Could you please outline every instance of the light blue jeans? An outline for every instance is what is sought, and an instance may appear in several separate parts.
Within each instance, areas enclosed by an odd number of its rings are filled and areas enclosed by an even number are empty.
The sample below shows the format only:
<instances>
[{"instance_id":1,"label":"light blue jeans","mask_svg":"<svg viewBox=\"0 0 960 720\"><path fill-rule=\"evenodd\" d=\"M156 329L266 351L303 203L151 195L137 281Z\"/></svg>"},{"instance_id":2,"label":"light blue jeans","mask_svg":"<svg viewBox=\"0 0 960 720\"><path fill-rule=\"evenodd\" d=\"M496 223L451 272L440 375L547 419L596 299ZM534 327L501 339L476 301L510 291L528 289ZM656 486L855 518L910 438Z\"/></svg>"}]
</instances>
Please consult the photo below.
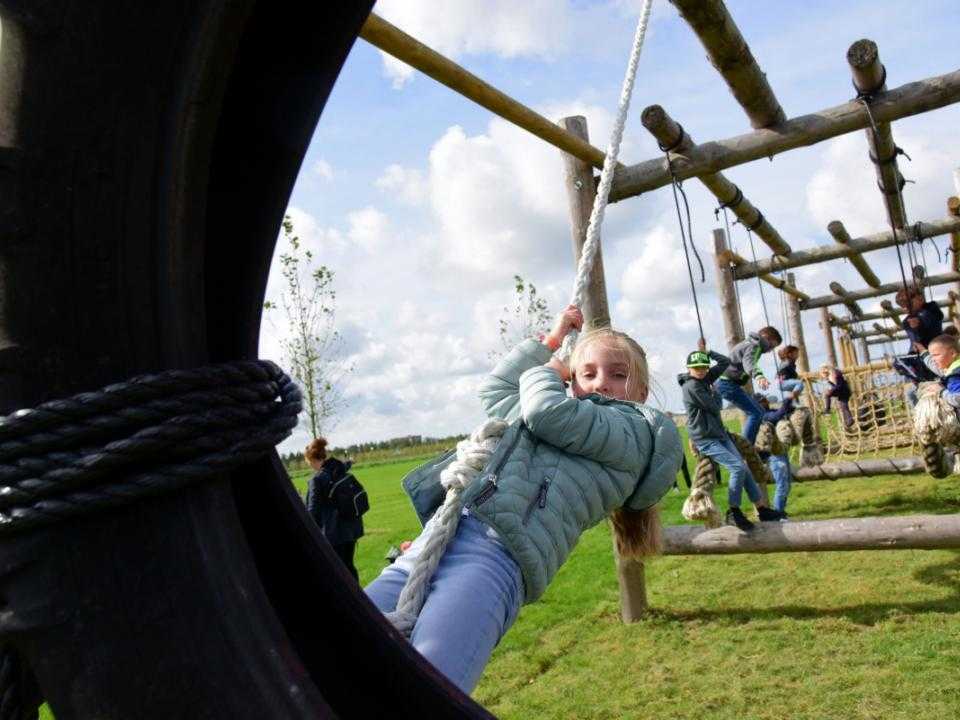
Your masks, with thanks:
<instances>
[{"instance_id":1,"label":"light blue jeans","mask_svg":"<svg viewBox=\"0 0 960 720\"><path fill-rule=\"evenodd\" d=\"M804 387L804 381L800 379L789 379L780 381L780 388L783 393L792 393L802 391Z\"/></svg>"},{"instance_id":2,"label":"light blue jeans","mask_svg":"<svg viewBox=\"0 0 960 720\"><path fill-rule=\"evenodd\" d=\"M743 435L751 444L755 443L757 434L764 414L763 408L739 385L731 381L722 378L716 382L715 387L722 398L743 411L746 415L746 421L743 427Z\"/></svg>"},{"instance_id":3,"label":"light blue jeans","mask_svg":"<svg viewBox=\"0 0 960 720\"><path fill-rule=\"evenodd\" d=\"M496 645L516 619L524 596L522 576L519 566L501 542L489 535L487 525L469 514L461 518L456 535L449 545L431 582L429 593L410 638L411 644L438 670L466 693L470 693L476 685ZM400 594L409 573L402 563L387 566L379 576L364 589L367 595L383 613L394 611Z\"/></svg>"},{"instance_id":4,"label":"light blue jeans","mask_svg":"<svg viewBox=\"0 0 960 720\"><path fill-rule=\"evenodd\" d=\"M789 460L786 455L769 455L768 464L776 486L775 494L773 500L773 508L778 511L785 512L787 501L791 486L791 470Z\"/></svg>"},{"instance_id":5,"label":"light blue jeans","mask_svg":"<svg viewBox=\"0 0 960 720\"><path fill-rule=\"evenodd\" d=\"M730 479L728 487L728 503L730 507L740 507L743 489L754 504L760 502L763 497L762 492L752 476L745 462L733 442L728 436L721 439L712 439L698 440L694 442L698 452L702 455L708 456L722 466L727 468L730 474Z\"/></svg>"}]
</instances>

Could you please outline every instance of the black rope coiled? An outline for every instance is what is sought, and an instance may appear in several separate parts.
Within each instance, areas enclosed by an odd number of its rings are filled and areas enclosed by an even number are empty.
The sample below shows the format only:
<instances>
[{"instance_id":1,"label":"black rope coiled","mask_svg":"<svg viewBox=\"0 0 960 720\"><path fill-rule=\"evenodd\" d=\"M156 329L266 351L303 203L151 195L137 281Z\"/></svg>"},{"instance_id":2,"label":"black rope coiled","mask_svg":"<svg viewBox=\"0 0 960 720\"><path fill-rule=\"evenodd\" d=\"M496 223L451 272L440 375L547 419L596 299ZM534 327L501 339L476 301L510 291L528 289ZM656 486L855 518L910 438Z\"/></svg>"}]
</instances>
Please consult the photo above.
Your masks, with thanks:
<instances>
[{"instance_id":1,"label":"black rope coiled","mask_svg":"<svg viewBox=\"0 0 960 720\"><path fill-rule=\"evenodd\" d=\"M0 419L0 537L176 490L257 459L291 434L302 407L300 389L278 366L268 361L241 361L141 376L92 392L54 401Z\"/></svg>"}]
</instances>

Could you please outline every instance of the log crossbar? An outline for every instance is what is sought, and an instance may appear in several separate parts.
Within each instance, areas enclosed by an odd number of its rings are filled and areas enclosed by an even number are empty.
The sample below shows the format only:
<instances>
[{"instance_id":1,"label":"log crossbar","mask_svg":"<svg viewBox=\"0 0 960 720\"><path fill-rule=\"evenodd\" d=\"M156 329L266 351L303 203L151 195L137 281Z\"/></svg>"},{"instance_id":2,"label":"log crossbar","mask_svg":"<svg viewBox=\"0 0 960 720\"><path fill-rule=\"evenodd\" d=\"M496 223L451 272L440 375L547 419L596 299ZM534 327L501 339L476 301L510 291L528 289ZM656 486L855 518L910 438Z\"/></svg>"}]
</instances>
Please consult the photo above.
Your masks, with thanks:
<instances>
[{"instance_id":1,"label":"log crossbar","mask_svg":"<svg viewBox=\"0 0 960 720\"><path fill-rule=\"evenodd\" d=\"M696 526L676 526L664 528L662 555L722 555L751 553L847 551L860 550L941 549L960 548L960 515L917 515L912 516L846 519L781 523L759 523L751 533L745 533L731 526L709 529Z\"/></svg>"},{"instance_id":2,"label":"log crossbar","mask_svg":"<svg viewBox=\"0 0 960 720\"><path fill-rule=\"evenodd\" d=\"M771 274L761 274L757 277L762 281L800 300L809 300L810 296L800 290L795 286ZM733 250L725 249L721 254L717 256L718 261L729 265L735 267L748 261Z\"/></svg>"},{"instance_id":3,"label":"log crossbar","mask_svg":"<svg viewBox=\"0 0 960 720\"><path fill-rule=\"evenodd\" d=\"M948 217L937 221L916 223L907 232L898 232L896 240L891 231L885 231L866 236L851 239L845 244L837 243L805 250L796 250L788 256L777 256L773 258L744 264L735 268L734 275L737 280L754 278L759 273L769 273L823 262L891 247L913 240L925 239L960 231L960 217Z\"/></svg>"},{"instance_id":4,"label":"log crossbar","mask_svg":"<svg viewBox=\"0 0 960 720\"><path fill-rule=\"evenodd\" d=\"M890 342L906 340L909 339L905 332L899 332L892 336L888 336L880 338L866 339L867 344L871 346L885 344Z\"/></svg>"},{"instance_id":5,"label":"log crossbar","mask_svg":"<svg viewBox=\"0 0 960 720\"><path fill-rule=\"evenodd\" d=\"M882 285L879 287L847 292L843 296L835 294L811 298L807 300L801 300L801 308L807 310L880 296L896 292L902 288L902 282L895 282ZM915 284L923 286L933 286L956 282L960 282L960 273L951 272L943 274L913 280Z\"/></svg>"},{"instance_id":6,"label":"log crossbar","mask_svg":"<svg viewBox=\"0 0 960 720\"><path fill-rule=\"evenodd\" d=\"M891 318L899 325L901 312L884 310L879 312L865 313L860 318L831 316L831 325L835 327L844 327L866 321L886 319ZM951 302L946 300L937 301L938 306L942 308L950 308Z\"/></svg>"},{"instance_id":7,"label":"log crossbar","mask_svg":"<svg viewBox=\"0 0 960 720\"><path fill-rule=\"evenodd\" d=\"M733 137L699 144L673 160L673 172L680 179L716 172L794 149L811 145L847 133L865 129L870 124L861 102L852 101L825 110L791 119L774 126ZM873 99L871 110L877 122L889 122L960 102L960 69L946 74L907 84L879 94ZM664 158L654 158L627 167L615 177L611 191L611 201L617 201L668 185L672 179Z\"/></svg>"},{"instance_id":8,"label":"log crossbar","mask_svg":"<svg viewBox=\"0 0 960 720\"><path fill-rule=\"evenodd\" d=\"M604 152L563 129L553 122L520 103L372 12L360 30L360 37L384 52L398 59L504 119L562 150L602 170L605 155Z\"/></svg>"}]
</instances>

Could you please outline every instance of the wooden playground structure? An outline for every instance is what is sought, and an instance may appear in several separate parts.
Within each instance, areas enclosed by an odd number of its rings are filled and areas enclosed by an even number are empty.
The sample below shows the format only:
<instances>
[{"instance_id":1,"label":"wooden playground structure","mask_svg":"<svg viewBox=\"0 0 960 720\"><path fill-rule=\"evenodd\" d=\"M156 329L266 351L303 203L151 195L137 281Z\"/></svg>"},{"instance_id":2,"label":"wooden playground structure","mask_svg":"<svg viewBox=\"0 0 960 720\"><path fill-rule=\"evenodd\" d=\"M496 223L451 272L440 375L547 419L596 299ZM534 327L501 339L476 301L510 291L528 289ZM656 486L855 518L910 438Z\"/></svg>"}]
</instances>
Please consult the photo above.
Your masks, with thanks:
<instances>
[{"instance_id":1,"label":"wooden playground structure","mask_svg":"<svg viewBox=\"0 0 960 720\"><path fill-rule=\"evenodd\" d=\"M371 13L372 0L298 5L252 0L151 4L148 23L140 3L0 0L0 224L5 246L0 261L0 413L20 422L31 413L13 413L150 372L182 370L255 357L264 289L276 238L291 188L333 83L358 36L563 151L576 258L580 253L604 152L591 145L583 117L551 122ZM401 639L355 587L304 511L274 454L265 451L234 466L221 466L112 512L78 507L68 518L50 512L42 529L16 527L22 487L11 479L4 485L4 533L0 547L0 697L5 718L32 718L44 697L58 717L442 718L491 717L486 711L450 684ZM667 150L660 156L617 168L610 199L624 200L695 177L774 253L769 259L746 259L732 253L723 230L714 233L727 344L741 339L736 283L756 278L788 295L789 338L803 348L802 310L817 310L835 362L848 370L864 394L886 370L868 348L899 336L894 328L864 329L863 322L898 317L889 305L881 314L860 313L856 301L895 292L902 283L883 284L866 263L868 253L950 234L953 272L916 280L927 288L960 282L960 200L950 199L947 217L907 222L891 122L960 102L960 69L890 89L874 43L855 42L847 56L859 98L809 114L788 119L722 0L672 0L743 108L753 131L698 144L658 105L643 111L642 123ZM795 250L722 170L863 129L893 228L857 238L831 223L834 246ZM765 524L748 536L730 528L673 527L664 532L667 555L960 547L960 515ZM813 297L796 288L789 269L842 258L854 263L869 288ZM837 449L819 477L918 471L910 457L844 459L850 440L828 435L827 447ZM647 609L642 563L618 560L623 619L635 620ZM858 446L857 454L910 451L892 418L892 396L875 405L877 447ZM593 326L610 323L601 262L597 262L584 312ZM51 438L42 427L32 447L5 436L4 452L16 460L42 457ZM82 491L110 493L130 473L108 468ZM850 309L842 319L829 313L838 304Z\"/></svg>"}]
</instances>

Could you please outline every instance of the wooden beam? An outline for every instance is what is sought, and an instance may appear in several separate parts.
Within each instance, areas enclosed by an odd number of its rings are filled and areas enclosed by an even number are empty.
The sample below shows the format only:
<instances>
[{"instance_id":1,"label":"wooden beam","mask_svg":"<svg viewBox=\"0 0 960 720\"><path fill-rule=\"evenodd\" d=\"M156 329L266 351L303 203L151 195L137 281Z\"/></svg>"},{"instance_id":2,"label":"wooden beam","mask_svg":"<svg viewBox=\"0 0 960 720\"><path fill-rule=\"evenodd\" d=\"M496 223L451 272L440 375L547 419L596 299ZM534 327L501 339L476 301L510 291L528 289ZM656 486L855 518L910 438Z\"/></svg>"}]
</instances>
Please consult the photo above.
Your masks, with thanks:
<instances>
[{"instance_id":1,"label":"wooden beam","mask_svg":"<svg viewBox=\"0 0 960 720\"><path fill-rule=\"evenodd\" d=\"M858 349L860 356L860 360L861 364L868 364L871 360L870 352L869 347L863 338L857 341Z\"/></svg>"},{"instance_id":2,"label":"wooden beam","mask_svg":"<svg viewBox=\"0 0 960 720\"><path fill-rule=\"evenodd\" d=\"M871 339L866 340L868 345L874 345L883 344L896 341L907 340L908 338L905 332L900 332L891 337Z\"/></svg>"},{"instance_id":3,"label":"wooden beam","mask_svg":"<svg viewBox=\"0 0 960 720\"><path fill-rule=\"evenodd\" d=\"M736 344L744 339L744 329L741 323L737 296L730 264L726 257L728 251L725 230L717 228L713 230L713 236L715 251L715 267L720 308L724 326L727 349L732 349Z\"/></svg>"},{"instance_id":4,"label":"wooden beam","mask_svg":"<svg viewBox=\"0 0 960 720\"><path fill-rule=\"evenodd\" d=\"M807 300L801 300L801 308L805 310L849 302L851 300L860 300L897 292L903 286L901 281L882 285L880 287L848 292L843 296L836 294L811 298ZM921 280L914 280L914 284L921 285L925 287L940 285L960 281L960 273L952 272L934 276L929 276Z\"/></svg>"},{"instance_id":5,"label":"wooden beam","mask_svg":"<svg viewBox=\"0 0 960 720\"><path fill-rule=\"evenodd\" d=\"M574 267L576 268L584 245L596 194L593 179L593 171L590 164L568 153L563 153L564 183L567 195L574 254ZM582 309L586 326L590 328L609 327L611 323L608 305L601 247L597 252L591 273ZM565 131L587 142L589 138L586 118L581 116L565 117L560 122Z\"/></svg>"},{"instance_id":6,"label":"wooden beam","mask_svg":"<svg viewBox=\"0 0 960 720\"><path fill-rule=\"evenodd\" d=\"M785 293L800 300L809 299L809 295L801 291L789 282L781 280L779 277L769 274L762 274L758 276L760 280ZM728 249L723 252L719 259L735 267L748 261L737 253Z\"/></svg>"},{"instance_id":7,"label":"wooden beam","mask_svg":"<svg viewBox=\"0 0 960 720\"><path fill-rule=\"evenodd\" d=\"M902 325L901 313L899 309L896 308L890 300L883 300L880 304L882 309L888 316L892 318L897 326Z\"/></svg>"},{"instance_id":8,"label":"wooden beam","mask_svg":"<svg viewBox=\"0 0 960 720\"><path fill-rule=\"evenodd\" d=\"M951 258L950 262L953 272L960 272L960 230L951 233ZM947 210L949 216L960 218L960 197L953 196L947 199ZM957 288L960 291L960 282Z\"/></svg>"},{"instance_id":9,"label":"wooden beam","mask_svg":"<svg viewBox=\"0 0 960 720\"><path fill-rule=\"evenodd\" d=\"M712 173L805 146L868 127L869 122L861 102L852 101L822 111L791 119L778 125L729 138L703 143L672 159L673 172L680 179ZM871 110L877 122L888 122L950 105L960 101L960 69L950 73L907 84L880 94L872 101ZM664 158L657 157L628 167L616 174L611 191L611 200L621 200L670 184L671 175Z\"/></svg>"},{"instance_id":10,"label":"wooden beam","mask_svg":"<svg viewBox=\"0 0 960 720\"><path fill-rule=\"evenodd\" d=\"M848 309L852 317L862 320L863 314L862 310L855 300L851 299L848 293L839 282L831 281L829 284L830 289L841 299Z\"/></svg>"},{"instance_id":11,"label":"wooden beam","mask_svg":"<svg viewBox=\"0 0 960 720\"><path fill-rule=\"evenodd\" d=\"M865 132L868 140L870 158L875 167L878 187L883 196L888 216L895 227L902 230L907 224L906 213L900 192L905 182L898 168L897 160L898 148L893 140L890 122L876 122L876 132L872 127L868 127ZM854 86L859 95L869 97L886 90L886 70L880 61L877 44L867 38L853 43L848 50L847 59L852 72Z\"/></svg>"},{"instance_id":12,"label":"wooden beam","mask_svg":"<svg viewBox=\"0 0 960 720\"><path fill-rule=\"evenodd\" d=\"M861 255L850 255L847 258L859 273L866 283L873 287L879 286L881 282ZM827 229L833 238L840 244L845 246L849 244L851 238L841 221L835 220L828 224Z\"/></svg>"},{"instance_id":13,"label":"wooden beam","mask_svg":"<svg viewBox=\"0 0 960 720\"><path fill-rule=\"evenodd\" d=\"M901 324L900 317L901 313L893 309L893 305L888 300L884 300L880 305L886 309L879 312L865 313L860 318L831 316L831 324L835 327L844 327L865 321L892 318L897 325ZM938 301L938 306L943 307L950 307L950 301ZM887 309L888 305L890 309Z\"/></svg>"},{"instance_id":14,"label":"wooden beam","mask_svg":"<svg viewBox=\"0 0 960 720\"><path fill-rule=\"evenodd\" d=\"M848 333L851 338L856 339L872 338L883 335L891 339L900 329L892 327L882 327L877 323L873 323L872 329L856 330L849 329Z\"/></svg>"},{"instance_id":15,"label":"wooden beam","mask_svg":"<svg viewBox=\"0 0 960 720\"><path fill-rule=\"evenodd\" d=\"M384 52L411 66L488 110L566 152L602 170L605 153L577 137L565 132L558 125L520 103L406 33L372 12L360 30L360 37Z\"/></svg>"},{"instance_id":16,"label":"wooden beam","mask_svg":"<svg viewBox=\"0 0 960 720\"><path fill-rule=\"evenodd\" d=\"M860 518L780 523L759 523L753 531L745 533L729 525L709 530L700 526L684 525L665 528L663 555L706 555L814 551L883 550L918 549L947 549L960 547L960 515L916 515L894 517Z\"/></svg>"},{"instance_id":17,"label":"wooden beam","mask_svg":"<svg viewBox=\"0 0 960 720\"><path fill-rule=\"evenodd\" d=\"M722 0L671 0L703 44L711 63L723 77L735 98L743 108L754 128L763 128L784 122L786 117L769 84L765 75L760 69L747 44Z\"/></svg>"},{"instance_id":18,"label":"wooden beam","mask_svg":"<svg viewBox=\"0 0 960 720\"><path fill-rule=\"evenodd\" d=\"M853 238L843 244L839 243L813 248L809 250L796 250L788 256L777 256L773 258L739 265L735 272L736 279L741 280L755 277L757 273L770 273L864 253L891 247L895 244L934 237L954 232L960 231L960 217L949 217L929 222L920 222L906 230L898 232L895 240L893 233L889 230L857 238Z\"/></svg>"},{"instance_id":19,"label":"wooden beam","mask_svg":"<svg viewBox=\"0 0 960 720\"><path fill-rule=\"evenodd\" d=\"M845 461L809 467L792 468L792 479L796 481L834 480L853 477L871 477L880 475L920 474L926 472L922 458L913 457L909 458L896 458L870 459L855 461Z\"/></svg>"},{"instance_id":20,"label":"wooden beam","mask_svg":"<svg viewBox=\"0 0 960 720\"><path fill-rule=\"evenodd\" d=\"M833 367L838 367L838 360L832 330L830 320L830 313L826 307L821 307L821 317L820 326L824 334L825 343L829 362Z\"/></svg>"},{"instance_id":21,"label":"wooden beam","mask_svg":"<svg viewBox=\"0 0 960 720\"><path fill-rule=\"evenodd\" d=\"M745 227L749 228L775 253L781 255L789 255L791 251L790 247L770 224L759 210L755 208L738 187L727 179L722 173L707 173L698 178L720 202L724 206L729 208ZM650 105L641 113L641 123L655 137L662 148L672 148L671 153L683 153L693 146L692 137L659 105Z\"/></svg>"},{"instance_id":22,"label":"wooden beam","mask_svg":"<svg viewBox=\"0 0 960 720\"><path fill-rule=\"evenodd\" d=\"M799 357L797 361L797 365L800 372L810 371L810 364L803 331L802 316L798 300L795 296L788 294L786 299L787 321L792 343L799 348ZM786 282L795 287L795 277L793 273L788 273Z\"/></svg>"}]
</instances>

